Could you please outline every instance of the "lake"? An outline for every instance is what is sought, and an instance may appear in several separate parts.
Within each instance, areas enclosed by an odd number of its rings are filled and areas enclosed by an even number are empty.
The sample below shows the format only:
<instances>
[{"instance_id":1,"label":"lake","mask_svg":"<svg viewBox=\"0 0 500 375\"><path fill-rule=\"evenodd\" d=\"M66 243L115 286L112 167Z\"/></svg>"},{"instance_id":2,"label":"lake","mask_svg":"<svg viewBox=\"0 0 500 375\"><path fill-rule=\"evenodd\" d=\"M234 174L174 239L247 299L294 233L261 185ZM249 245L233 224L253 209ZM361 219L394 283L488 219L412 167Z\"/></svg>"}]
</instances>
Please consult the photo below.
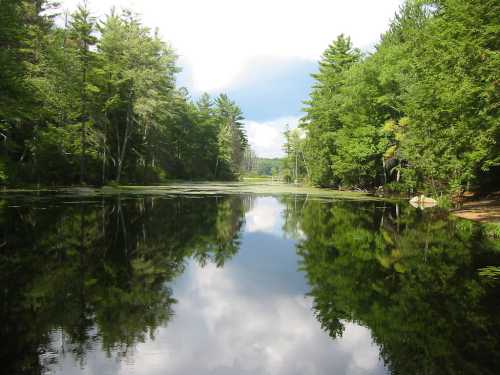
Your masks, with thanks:
<instances>
[{"instance_id":1,"label":"lake","mask_svg":"<svg viewBox=\"0 0 500 375\"><path fill-rule=\"evenodd\" d=\"M483 270L487 267L500 265L500 243L485 236L483 226L453 217L441 209L418 210L402 202L295 194L201 191L195 189L184 195L181 190L160 193L139 191L101 194L77 194L69 192L11 193L0 196L1 365L5 374L359 374L499 374L500 365L500 282Z\"/></svg>"}]
</instances>

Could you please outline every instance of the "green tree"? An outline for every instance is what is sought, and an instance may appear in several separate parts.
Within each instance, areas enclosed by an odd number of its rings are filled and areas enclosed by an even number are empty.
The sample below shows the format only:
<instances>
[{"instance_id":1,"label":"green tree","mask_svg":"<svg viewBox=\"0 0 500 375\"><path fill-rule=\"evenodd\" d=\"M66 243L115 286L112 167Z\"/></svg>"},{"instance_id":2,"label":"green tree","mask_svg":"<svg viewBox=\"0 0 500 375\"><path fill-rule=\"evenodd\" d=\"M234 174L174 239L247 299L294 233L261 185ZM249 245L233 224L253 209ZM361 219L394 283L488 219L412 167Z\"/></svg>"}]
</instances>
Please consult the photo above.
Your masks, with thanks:
<instances>
[{"instance_id":1,"label":"green tree","mask_svg":"<svg viewBox=\"0 0 500 375\"><path fill-rule=\"evenodd\" d=\"M137 163L137 153L130 153L130 149L137 149L143 166L149 166L155 158L150 149L157 130L168 121L170 113L169 99L174 86L175 56L170 48L156 36L151 36L149 30L140 24L137 18L129 12L125 12L122 17L112 13L107 19L100 29L102 36L98 44L98 48L102 59L103 78L99 83L104 96L104 108L106 128L106 141L113 146L109 147L111 160L115 166L115 180L120 181L127 162L132 165Z\"/></svg>"},{"instance_id":2,"label":"green tree","mask_svg":"<svg viewBox=\"0 0 500 375\"><path fill-rule=\"evenodd\" d=\"M92 68L94 58L91 49L97 42L97 38L94 36L96 20L91 15L86 1L79 5L76 12L72 15L70 25L70 36L75 45L76 54L79 64L78 68L81 78L77 81L80 88L80 110L81 114L80 118L81 136L80 183L85 184L85 167L87 148L87 127L90 123L91 115L88 101L89 91L93 89L88 79L89 72Z\"/></svg>"},{"instance_id":3,"label":"green tree","mask_svg":"<svg viewBox=\"0 0 500 375\"><path fill-rule=\"evenodd\" d=\"M308 136L305 148L307 160L315 160L310 166L310 180L314 185L325 186L330 186L336 183L332 170L331 155L335 154L335 138L334 133L341 125L338 112L340 99L338 91L344 84L344 72L361 59L361 54L359 50L353 48L350 38L341 34L325 51L319 63L319 72L313 75L315 82L305 109L306 115L302 120L302 126L307 132Z\"/></svg>"},{"instance_id":4,"label":"green tree","mask_svg":"<svg viewBox=\"0 0 500 375\"><path fill-rule=\"evenodd\" d=\"M296 183L308 175L308 166L305 160L304 151L304 132L300 129L295 129L289 130L288 125L284 133L285 141L283 148L286 154L286 156L283 162L283 168L286 175L291 177L291 180Z\"/></svg>"},{"instance_id":5,"label":"green tree","mask_svg":"<svg viewBox=\"0 0 500 375\"><path fill-rule=\"evenodd\" d=\"M499 5L494 1L439 0L433 1L407 0L372 53L361 58L360 52L352 49L349 39L341 36L328 48L321 60L318 74L314 75L316 83L311 92L302 125L307 131L306 154L311 161L311 182L316 185L372 188L384 185L388 190L462 193L466 189L492 190L499 186L499 149L498 94L498 37Z\"/></svg>"},{"instance_id":6,"label":"green tree","mask_svg":"<svg viewBox=\"0 0 500 375\"><path fill-rule=\"evenodd\" d=\"M216 106L208 96L194 104L186 90L175 86L175 74L179 71L173 49L160 38L158 31L153 32L143 25L138 16L129 11L119 13L113 10L103 22L98 23L90 14L85 1L73 15L66 15L64 26L60 27L52 22L55 4L49 1L6 1L2 2L1 44L0 61L5 68L0 73L0 160L2 184L42 183L63 185L77 183L104 184L111 180L134 182L158 182L167 178L234 179L239 173L246 144L241 111L226 95L220 97ZM221 159L221 168L215 168Z\"/></svg>"},{"instance_id":7,"label":"green tree","mask_svg":"<svg viewBox=\"0 0 500 375\"><path fill-rule=\"evenodd\" d=\"M240 108L223 93L215 100L215 115L217 119L219 129L218 138L218 144L219 152L215 167L215 177L236 176L239 174L243 158L243 154L247 144L247 140L242 121L244 119Z\"/></svg>"}]
</instances>

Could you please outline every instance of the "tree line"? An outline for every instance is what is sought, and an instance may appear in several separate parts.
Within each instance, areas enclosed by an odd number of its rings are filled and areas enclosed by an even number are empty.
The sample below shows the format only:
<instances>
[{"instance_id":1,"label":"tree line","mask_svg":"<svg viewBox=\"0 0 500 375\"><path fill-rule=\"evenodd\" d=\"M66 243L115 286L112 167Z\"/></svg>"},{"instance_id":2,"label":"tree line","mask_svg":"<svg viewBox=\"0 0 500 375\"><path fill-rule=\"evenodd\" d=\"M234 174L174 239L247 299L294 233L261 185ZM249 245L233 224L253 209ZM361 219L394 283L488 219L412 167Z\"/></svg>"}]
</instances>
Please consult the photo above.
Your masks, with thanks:
<instances>
[{"instance_id":1,"label":"tree line","mask_svg":"<svg viewBox=\"0 0 500 375\"><path fill-rule=\"evenodd\" d=\"M283 158L274 158L258 157L251 147L246 147L243 157L242 170L244 177L278 177L281 173L283 162Z\"/></svg>"},{"instance_id":2,"label":"tree line","mask_svg":"<svg viewBox=\"0 0 500 375\"><path fill-rule=\"evenodd\" d=\"M304 140L296 139L286 143L295 145L288 153L289 157L301 154L304 158L297 158L302 177L319 186L374 189L382 186L389 191L412 192L416 191L461 193L468 189L488 190L500 187L500 123L499 118L500 26L500 2L493 0L408 0L400 9L372 53L363 53L354 47L349 36L341 35L328 46L319 63L319 71L313 75L315 82L305 106L305 114L300 124L307 136Z\"/></svg>"},{"instance_id":3,"label":"tree line","mask_svg":"<svg viewBox=\"0 0 500 375\"><path fill-rule=\"evenodd\" d=\"M0 19L0 140L0 184L105 184L109 182L156 182L169 178L198 179L235 179L239 174L247 141L242 122L242 110L224 93L213 99L206 93L196 102L191 100L186 89L176 87L175 76L179 71L174 50L157 33L144 26L137 15L129 11L118 12L114 9L101 21L92 15L85 2L72 14L60 16L55 2L47 0L2 0ZM64 20L64 26L59 26L56 17Z\"/></svg>"}]
</instances>

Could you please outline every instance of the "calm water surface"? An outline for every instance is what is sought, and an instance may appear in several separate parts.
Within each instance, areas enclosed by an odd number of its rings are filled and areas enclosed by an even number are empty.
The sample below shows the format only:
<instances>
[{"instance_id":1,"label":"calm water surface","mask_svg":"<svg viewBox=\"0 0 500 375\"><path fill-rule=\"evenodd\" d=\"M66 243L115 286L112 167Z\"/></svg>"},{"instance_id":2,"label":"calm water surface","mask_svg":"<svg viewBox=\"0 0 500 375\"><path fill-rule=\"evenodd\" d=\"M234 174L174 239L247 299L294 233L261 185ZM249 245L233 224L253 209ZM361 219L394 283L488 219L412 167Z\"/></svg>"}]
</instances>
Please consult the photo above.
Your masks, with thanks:
<instances>
[{"instance_id":1,"label":"calm water surface","mask_svg":"<svg viewBox=\"0 0 500 375\"><path fill-rule=\"evenodd\" d=\"M500 282L480 275L481 268L500 264L500 244L486 238L480 225L448 217L446 212L435 210L421 212L408 206L377 202L334 201L294 195L274 197L242 195L220 196L128 196L80 198L56 195L11 195L0 197L0 280L2 287L0 318L0 359L3 373L56 374L470 374L499 374L500 364Z\"/></svg>"}]
</instances>

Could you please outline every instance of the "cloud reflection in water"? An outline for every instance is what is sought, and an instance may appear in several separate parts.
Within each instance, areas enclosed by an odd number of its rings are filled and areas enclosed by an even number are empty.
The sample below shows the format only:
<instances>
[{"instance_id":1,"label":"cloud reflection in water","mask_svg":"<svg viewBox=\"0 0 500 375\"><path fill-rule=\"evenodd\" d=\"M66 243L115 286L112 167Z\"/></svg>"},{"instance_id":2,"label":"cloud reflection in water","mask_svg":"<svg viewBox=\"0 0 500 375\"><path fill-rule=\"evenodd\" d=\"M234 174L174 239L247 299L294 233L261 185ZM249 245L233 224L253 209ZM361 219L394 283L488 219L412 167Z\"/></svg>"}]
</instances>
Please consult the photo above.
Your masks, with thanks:
<instances>
[{"instance_id":1,"label":"cloud reflection in water","mask_svg":"<svg viewBox=\"0 0 500 375\"><path fill-rule=\"evenodd\" d=\"M67 374L79 373L94 374L100 373L129 374L320 374L378 375L386 373L368 329L351 323L345 323L346 329L342 339L332 340L321 328L313 314L311 298L305 296L308 290L304 275L297 271L298 261L293 241L284 237L281 228L283 224L282 214L283 206L276 198L262 197L255 200L253 208L246 214L246 223L239 253L221 269L210 263L203 267L190 260L184 273L173 285L173 294L178 302L174 307L175 315L166 327L160 328L154 338L138 345L127 360L117 361L106 359L104 354L98 351L89 354L83 371L70 356L66 356L55 371Z\"/></svg>"}]
</instances>

